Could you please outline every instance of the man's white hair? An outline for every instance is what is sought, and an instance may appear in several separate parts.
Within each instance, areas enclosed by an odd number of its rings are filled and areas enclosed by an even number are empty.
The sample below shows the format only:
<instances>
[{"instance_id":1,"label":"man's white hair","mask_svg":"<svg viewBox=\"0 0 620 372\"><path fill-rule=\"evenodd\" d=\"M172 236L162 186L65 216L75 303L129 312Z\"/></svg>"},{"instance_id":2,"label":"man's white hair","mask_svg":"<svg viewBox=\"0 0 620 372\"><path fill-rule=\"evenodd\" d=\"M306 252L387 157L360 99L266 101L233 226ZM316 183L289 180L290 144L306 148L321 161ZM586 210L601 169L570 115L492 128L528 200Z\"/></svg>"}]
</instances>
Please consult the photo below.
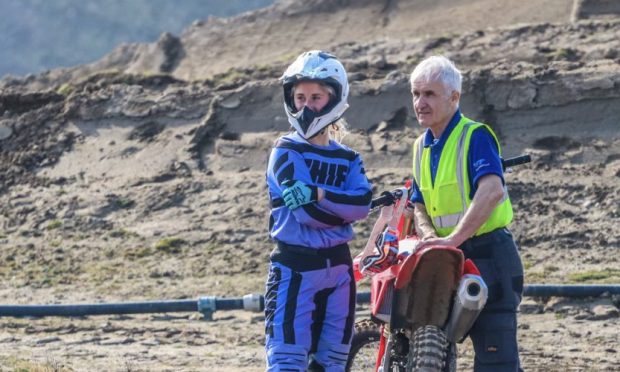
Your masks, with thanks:
<instances>
[{"instance_id":1,"label":"man's white hair","mask_svg":"<svg viewBox=\"0 0 620 372\"><path fill-rule=\"evenodd\" d=\"M432 56L425 59L417 65L411 74L410 78L410 82L413 86L414 81L423 82L439 81L449 88L449 92L454 91L461 92L462 84L462 76L460 71L456 67L452 61L443 56Z\"/></svg>"}]
</instances>

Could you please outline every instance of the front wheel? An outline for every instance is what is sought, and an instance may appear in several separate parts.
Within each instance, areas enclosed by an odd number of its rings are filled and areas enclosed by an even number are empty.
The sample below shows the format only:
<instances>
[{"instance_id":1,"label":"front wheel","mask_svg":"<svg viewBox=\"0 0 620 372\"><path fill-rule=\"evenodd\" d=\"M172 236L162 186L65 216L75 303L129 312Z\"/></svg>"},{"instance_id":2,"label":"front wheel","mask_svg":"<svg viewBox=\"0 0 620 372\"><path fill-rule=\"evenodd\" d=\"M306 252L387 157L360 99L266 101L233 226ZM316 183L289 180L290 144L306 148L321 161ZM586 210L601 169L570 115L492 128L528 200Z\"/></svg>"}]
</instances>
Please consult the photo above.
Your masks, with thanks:
<instances>
[{"instance_id":1,"label":"front wheel","mask_svg":"<svg viewBox=\"0 0 620 372\"><path fill-rule=\"evenodd\" d=\"M452 372L456 370L456 345L449 342L446 338L445 332L436 326L429 325L420 327L414 332L410 345L407 366L407 371L444 372Z\"/></svg>"},{"instance_id":2,"label":"front wheel","mask_svg":"<svg viewBox=\"0 0 620 372\"><path fill-rule=\"evenodd\" d=\"M346 371L372 371L374 370L379 349L381 330L379 325L369 319L365 319L355 323L354 333L350 351L346 367Z\"/></svg>"}]
</instances>

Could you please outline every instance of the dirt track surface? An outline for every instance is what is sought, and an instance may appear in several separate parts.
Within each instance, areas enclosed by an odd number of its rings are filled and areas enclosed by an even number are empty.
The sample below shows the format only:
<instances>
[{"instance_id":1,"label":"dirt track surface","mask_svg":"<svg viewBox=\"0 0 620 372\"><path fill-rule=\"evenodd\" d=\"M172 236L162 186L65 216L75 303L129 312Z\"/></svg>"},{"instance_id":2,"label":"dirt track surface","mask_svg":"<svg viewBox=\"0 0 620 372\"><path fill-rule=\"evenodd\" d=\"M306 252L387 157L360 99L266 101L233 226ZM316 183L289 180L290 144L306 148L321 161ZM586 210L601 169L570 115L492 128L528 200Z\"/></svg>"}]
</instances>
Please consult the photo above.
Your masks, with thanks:
<instances>
[{"instance_id":1,"label":"dirt track surface","mask_svg":"<svg viewBox=\"0 0 620 372\"><path fill-rule=\"evenodd\" d=\"M454 59L464 72L463 113L495 127L507 157L529 152L534 162L516 169L506 177L516 216L512 229L520 245L528 283L620 283L619 261L620 185L620 20L614 10L594 1L527 1L359 1L279 1L274 7L228 20L197 22L178 37L164 35L158 43L120 47L96 63L32 77L0 81L0 302L9 304L113 302L170 299L195 299L205 295L233 297L262 292L271 244L266 233L268 210L264 182L264 166L275 137L287 130L277 79L287 62L301 49L317 45L334 52L345 61L351 83L350 108L346 115L352 129L344 142L361 153L376 193L402 185L411 172L411 144L421 130L412 115L407 76L417 61L440 52ZM215 313L215 322L206 322L196 313L30 319L0 318L0 370L143 371L261 371L264 366L262 314L234 311ZM619 297L606 296L596 299L526 298L520 310L519 335L522 361L526 371L620 371ZM376 215L354 226L358 237L351 244L355 253L363 246ZM290 28L311 30L316 39L281 40ZM458 364L471 371L471 347L465 344Z\"/></svg>"}]
</instances>

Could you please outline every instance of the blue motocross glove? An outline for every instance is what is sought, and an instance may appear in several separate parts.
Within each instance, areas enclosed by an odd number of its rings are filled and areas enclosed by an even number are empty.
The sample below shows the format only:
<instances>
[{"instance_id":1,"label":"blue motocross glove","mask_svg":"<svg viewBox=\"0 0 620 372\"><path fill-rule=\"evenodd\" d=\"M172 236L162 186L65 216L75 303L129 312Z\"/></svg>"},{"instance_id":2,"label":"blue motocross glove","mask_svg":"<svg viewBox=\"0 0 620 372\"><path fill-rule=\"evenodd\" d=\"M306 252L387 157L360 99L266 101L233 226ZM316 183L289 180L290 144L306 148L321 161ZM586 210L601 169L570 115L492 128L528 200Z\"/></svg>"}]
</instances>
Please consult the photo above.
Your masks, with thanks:
<instances>
[{"instance_id":1,"label":"blue motocross glove","mask_svg":"<svg viewBox=\"0 0 620 372\"><path fill-rule=\"evenodd\" d=\"M282 196L285 204L290 210L294 210L304 205L317 201L318 195L317 186L307 185L301 181L287 180L282 185L286 187L283 192Z\"/></svg>"}]
</instances>

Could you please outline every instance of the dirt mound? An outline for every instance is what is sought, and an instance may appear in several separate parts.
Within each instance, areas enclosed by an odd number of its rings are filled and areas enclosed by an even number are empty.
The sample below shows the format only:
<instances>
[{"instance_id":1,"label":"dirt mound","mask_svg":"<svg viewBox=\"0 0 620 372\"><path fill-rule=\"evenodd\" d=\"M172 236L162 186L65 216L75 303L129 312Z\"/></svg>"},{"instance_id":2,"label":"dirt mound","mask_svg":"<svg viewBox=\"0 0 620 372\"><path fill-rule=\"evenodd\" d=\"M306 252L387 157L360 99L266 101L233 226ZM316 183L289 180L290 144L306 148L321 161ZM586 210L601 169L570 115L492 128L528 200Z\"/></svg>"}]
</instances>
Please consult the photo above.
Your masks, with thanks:
<instances>
[{"instance_id":1,"label":"dirt mound","mask_svg":"<svg viewBox=\"0 0 620 372\"><path fill-rule=\"evenodd\" d=\"M345 62L351 83L350 108L346 115L352 129L345 142L361 153L376 192L398 186L410 175L411 144L420 131L411 110L408 76L414 65L427 55L442 53L454 59L464 72L462 110L466 115L490 123L498 132L506 157L529 152L535 161L506 176L517 217L513 229L521 245L528 283L619 282L618 257L608 252L620 248L620 239L614 232L620 220L620 135L616 118L620 116L620 19L607 17L569 22L574 4L564 1L383 1L288 1L231 19L211 19L193 24L180 37L165 34L154 44L121 46L99 62L22 79L3 80L0 84L0 242L0 294L5 302L81 302L196 297L200 295L236 296L261 291L271 244L266 234L267 207L264 182L264 165L276 135L287 130L278 79L285 65L302 49L317 47L333 50ZM63 320L16 321L5 318L0 339L0 364L20 367L16 351L45 347L53 363L80 371L89 366L135 369L131 361L148 370L212 370L208 363L224 363L226 369L262 370L261 316L221 314L219 325L185 325L188 317L112 318L104 324L95 319L79 319L67 326ZM557 367L616 369L618 315L616 298L596 304L532 298L523 306L521 343L526 370L552 370ZM358 236L351 246L361 248L374 217L355 225ZM578 14L599 14L584 0ZM33 363L47 363L34 355L21 357ZM179 344L188 352L185 358L174 354ZM159 322L162 326L144 327L145 320ZM115 345L125 345L120 357Z\"/></svg>"}]
</instances>

